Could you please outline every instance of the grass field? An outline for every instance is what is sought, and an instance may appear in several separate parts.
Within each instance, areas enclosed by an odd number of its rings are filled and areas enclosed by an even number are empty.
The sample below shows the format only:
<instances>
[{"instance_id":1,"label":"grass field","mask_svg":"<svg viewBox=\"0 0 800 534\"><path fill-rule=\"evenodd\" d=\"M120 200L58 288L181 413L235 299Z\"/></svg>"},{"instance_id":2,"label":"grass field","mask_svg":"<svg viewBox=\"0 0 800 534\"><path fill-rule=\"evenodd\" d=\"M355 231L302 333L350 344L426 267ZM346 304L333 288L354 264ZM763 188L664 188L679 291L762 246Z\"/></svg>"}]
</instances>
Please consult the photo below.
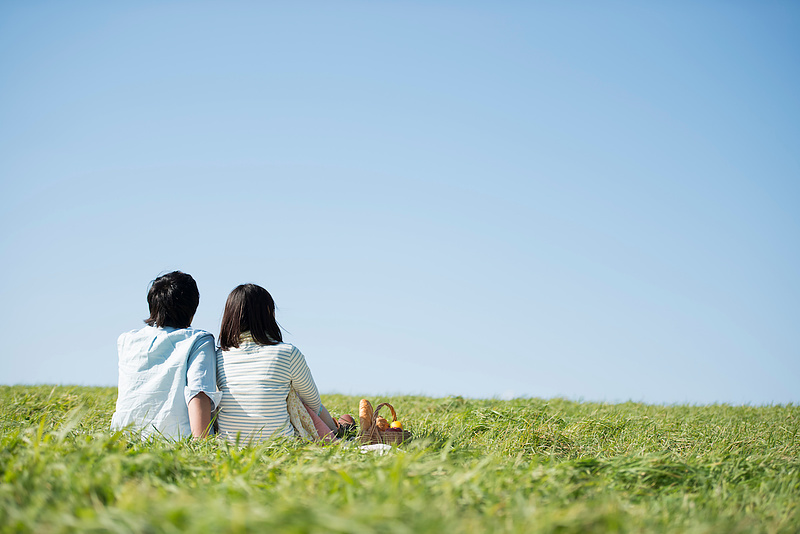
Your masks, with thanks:
<instances>
[{"instance_id":1,"label":"grass field","mask_svg":"<svg viewBox=\"0 0 800 534\"><path fill-rule=\"evenodd\" d=\"M241 448L212 439L195 442L141 441L107 430L117 391L113 388L0 386L0 532L290 532L294 533L587 532L800 532L800 407L664 406L575 402L557 399L477 400L451 398L388 397L417 439L385 456L361 453L357 448L282 440ZM356 412L358 397L322 396L333 413Z\"/></svg>"}]
</instances>

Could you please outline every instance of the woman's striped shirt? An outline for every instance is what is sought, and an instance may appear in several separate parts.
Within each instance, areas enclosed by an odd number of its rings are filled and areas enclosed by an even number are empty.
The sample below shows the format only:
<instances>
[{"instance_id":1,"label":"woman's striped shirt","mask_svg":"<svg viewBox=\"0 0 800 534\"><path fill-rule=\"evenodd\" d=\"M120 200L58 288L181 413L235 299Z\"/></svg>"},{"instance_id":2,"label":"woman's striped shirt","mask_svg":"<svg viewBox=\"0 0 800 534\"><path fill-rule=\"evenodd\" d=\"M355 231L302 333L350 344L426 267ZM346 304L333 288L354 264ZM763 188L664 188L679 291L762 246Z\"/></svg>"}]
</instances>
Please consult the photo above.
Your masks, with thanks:
<instances>
[{"instance_id":1,"label":"woman's striped shirt","mask_svg":"<svg viewBox=\"0 0 800 534\"><path fill-rule=\"evenodd\" d=\"M298 349L290 344L261 345L255 342L248 332L240 338L239 347L217 352L217 385L222 394L217 421L220 434L230 441L235 441L238 434L240 442L252 440L259 441L274 436L290 436L295 434L289 419L286 400L290 388L294 388L303 402L318 413L321 407L320 396L304 357Z\"/></svg>"}]
</instances>

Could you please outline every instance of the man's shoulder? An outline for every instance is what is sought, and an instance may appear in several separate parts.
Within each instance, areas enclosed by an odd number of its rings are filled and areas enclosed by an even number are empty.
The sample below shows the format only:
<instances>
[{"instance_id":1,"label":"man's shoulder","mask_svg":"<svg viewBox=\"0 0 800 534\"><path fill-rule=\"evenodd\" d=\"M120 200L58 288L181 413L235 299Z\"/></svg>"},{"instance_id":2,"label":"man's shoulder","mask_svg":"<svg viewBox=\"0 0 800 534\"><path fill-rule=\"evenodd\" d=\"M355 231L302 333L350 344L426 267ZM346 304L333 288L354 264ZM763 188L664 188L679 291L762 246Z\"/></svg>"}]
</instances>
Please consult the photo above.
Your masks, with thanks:
<instances>
[{"instance_id":1,"label":"man's shoulder","mask_svg":"<svg viewBox=\"0 0 800 534\"><path fill-rule=\"evenodd\" d=\"M175 344L191 340L191 344L209 342L214 343L214 336L210 333L204 330L190 327L186 328L163 328L148 326L122 333L118 338L118 343L133 342L144 340L152 340L158 338L170 341Z\"/></svg>"},{"instance_id":2,"label":"man's shoulder","mask_svg":"<svg viewBox=\"0 0 800 534\"><path fill-rule=\"evenodd\" d=\"M145 327L124 332L118 336L118 343L122 343L126 341L129 341L145 337L150 337L155 335L155 329L149 326L145 326Z\"/></svg>"},{"instance_id":3,"label":"man's shoulder","mask_svg":"<svg viewBox=\"0 0 800 534\"><path fill-rule=\"evenodd\" d=\"M212 348L216 345L212 334L204 330L188 327L189 328L173 329L169 328L161 329L165 340L166 340L177 349L191 353L201 349Z\"/></svg>"},{"instance_id":4,"label":"man's shoulder","mask_svg":"<svg viewBox=\"0 0 800 534\"><path fill-rule=\"evenodd\" d=\"M182 333L188 338L209 338L212 340L214 339L213 334L207 331L197 328L190 327L181 329Z\"/></svg>"}]
</instances>

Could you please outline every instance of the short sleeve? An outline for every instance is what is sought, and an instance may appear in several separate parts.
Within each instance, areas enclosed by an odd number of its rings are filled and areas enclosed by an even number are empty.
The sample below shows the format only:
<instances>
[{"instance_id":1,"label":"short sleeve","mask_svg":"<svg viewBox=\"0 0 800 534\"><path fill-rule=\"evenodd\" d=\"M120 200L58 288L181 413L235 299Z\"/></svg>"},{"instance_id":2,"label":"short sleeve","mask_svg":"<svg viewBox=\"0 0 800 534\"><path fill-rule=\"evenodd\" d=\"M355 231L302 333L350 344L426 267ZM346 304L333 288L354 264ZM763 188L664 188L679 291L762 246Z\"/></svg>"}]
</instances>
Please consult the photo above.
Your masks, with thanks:
<instances>
[{"instance_id":1,"label":"short sleeve","mask_svg":"<svg viewBox=\"0 0 800 534\"><path fill-rule=\"evenodd\" d=\"M223 393L217 390L216 377L216 352L213 335L204 332L194 343L188 361L186 383L184 394L187 405L191 399L201 392L205 393L212 402L212 411L218 407Z\"/></svg>"}]
</instances>

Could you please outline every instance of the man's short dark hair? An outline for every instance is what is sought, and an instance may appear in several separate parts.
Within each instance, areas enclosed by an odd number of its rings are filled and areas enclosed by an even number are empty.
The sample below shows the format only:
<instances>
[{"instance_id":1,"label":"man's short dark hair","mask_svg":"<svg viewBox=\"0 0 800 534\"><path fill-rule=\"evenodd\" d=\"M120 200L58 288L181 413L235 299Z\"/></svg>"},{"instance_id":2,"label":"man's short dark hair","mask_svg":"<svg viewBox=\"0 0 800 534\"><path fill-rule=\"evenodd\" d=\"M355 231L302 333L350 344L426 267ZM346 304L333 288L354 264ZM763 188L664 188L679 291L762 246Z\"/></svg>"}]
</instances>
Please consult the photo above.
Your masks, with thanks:
<instances>
[{"instance_id":1,"label":"man's short dark hair","mask_svg":"<svg viewBox=\"0 0 800 534\"><path fill-rule=\"evenodd\" d=\"M147 297L151 316L144 322L151 326L181 328L189 327L199 303L199 292L195 280L188 274L179 271L176 271L160 276L151 282Z\"/></svg>"}]
</instances>

